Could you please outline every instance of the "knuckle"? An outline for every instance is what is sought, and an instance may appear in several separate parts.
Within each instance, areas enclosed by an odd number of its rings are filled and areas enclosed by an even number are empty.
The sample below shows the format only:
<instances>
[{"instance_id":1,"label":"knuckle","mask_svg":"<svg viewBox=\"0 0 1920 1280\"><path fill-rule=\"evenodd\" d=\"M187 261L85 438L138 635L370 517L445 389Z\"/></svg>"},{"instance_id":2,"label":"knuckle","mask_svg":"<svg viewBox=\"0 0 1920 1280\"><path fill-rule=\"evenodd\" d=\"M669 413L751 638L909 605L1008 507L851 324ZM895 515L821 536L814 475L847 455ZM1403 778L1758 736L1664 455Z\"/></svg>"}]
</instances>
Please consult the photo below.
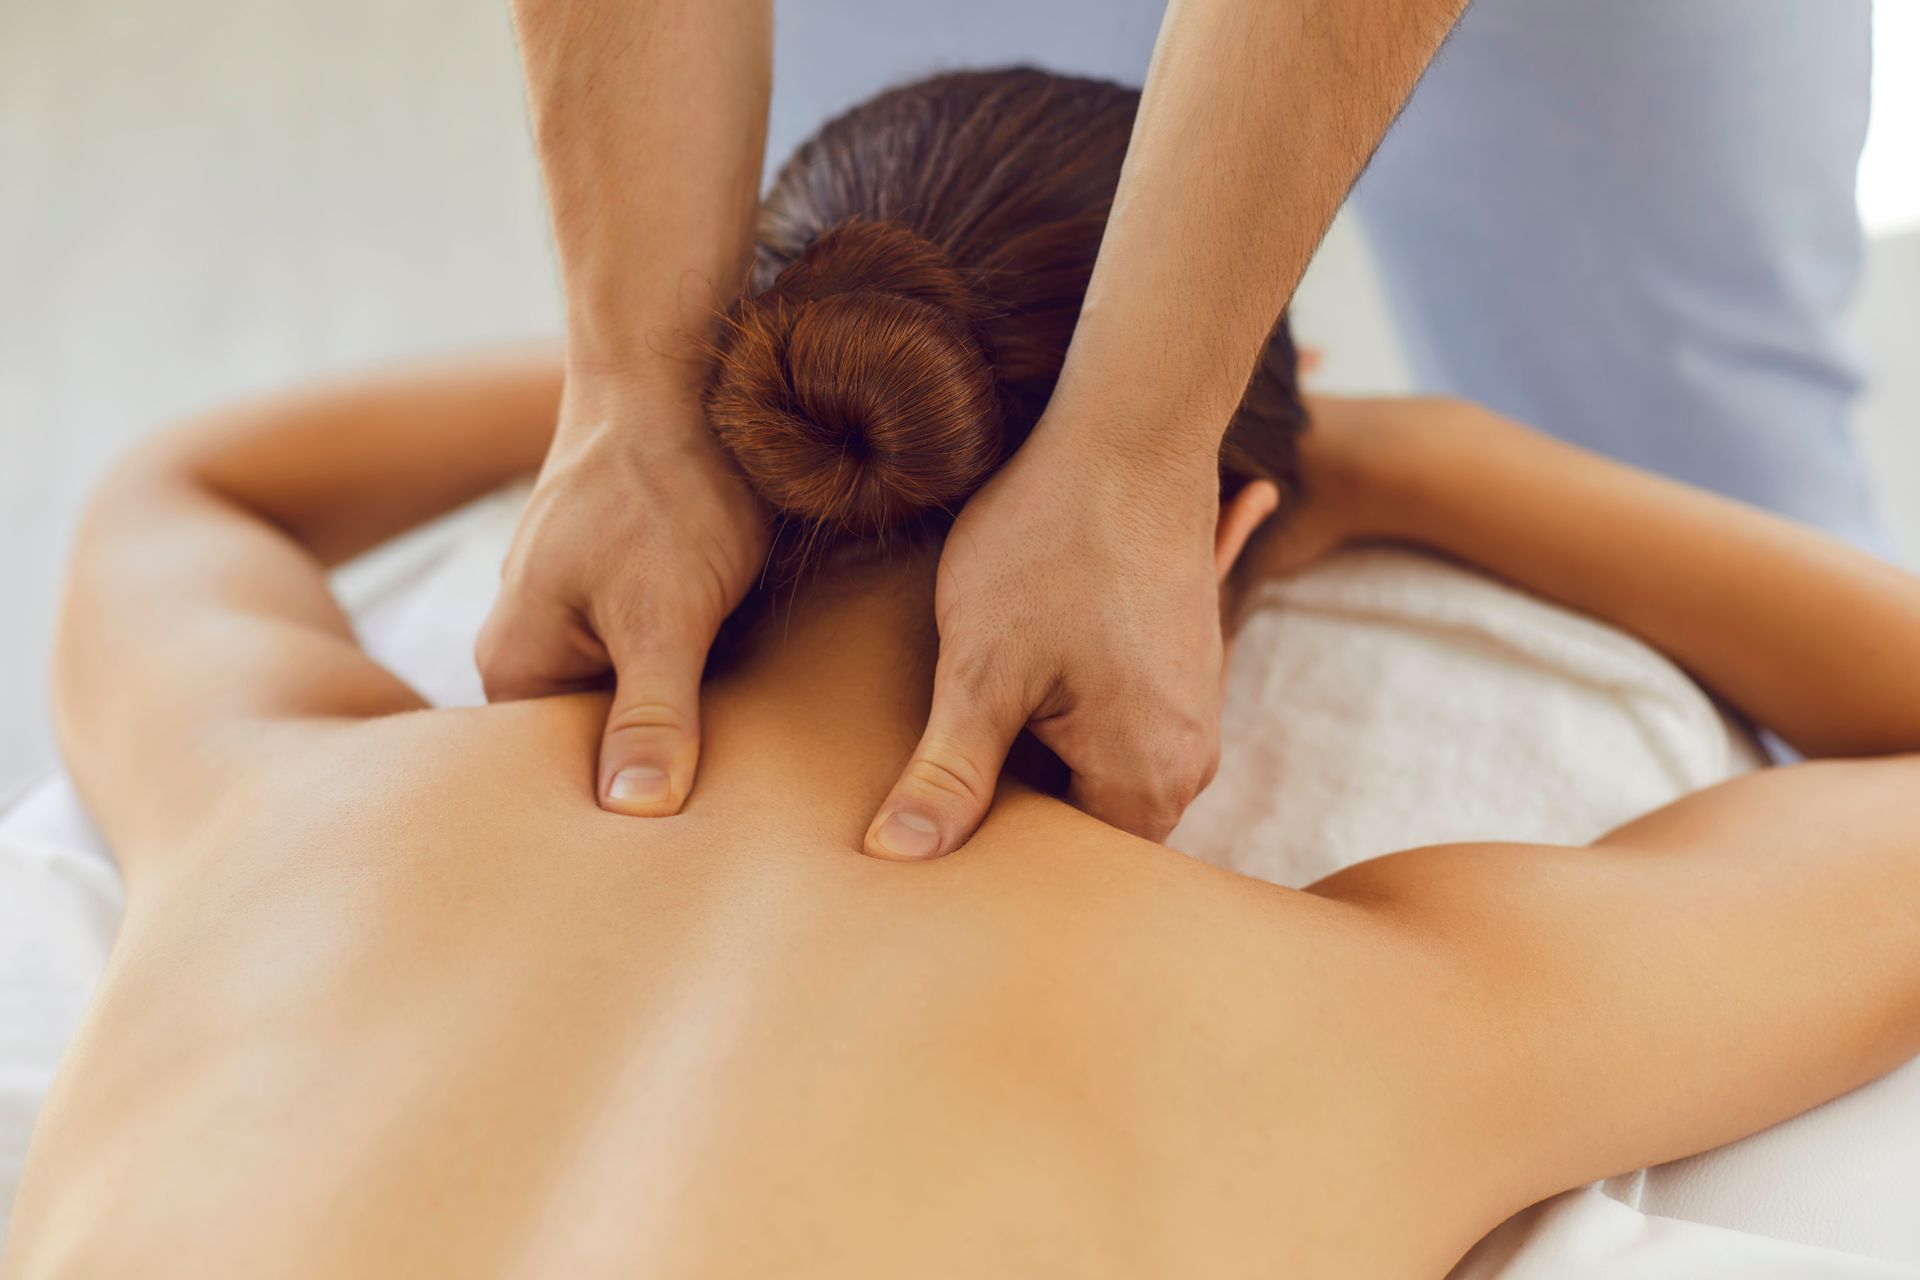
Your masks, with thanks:
<instances>
[{"instance_id":1,"label":"knuckle","mask_svg":"<svg viewBox=\"0 0 1920 1280\"><path fill-rule=\"evenodd\" d=\"M533 685L533 676L518 648L497 635L483 632L476 642L474 658L481 677L484 692L492 700L511 700Z\"/></svg>"},{"instance_id":2,"label":"knuckle","mask_svg":"<svg viewBox=\"0 0 1920 1280\"><path fill-rule=\"evenodd\" d=\"M607 652L577 614L561 606L542 612L508 611L503 603L487 618L475 640L472 653L489 700L509 700L551 693L575 687L602 674L609 666Z\"/></svg>"},{"instance_id":3,"label":"knuckle","mask_svg":"<svg viewBox=\"0 0 1920 1280\"><path fill-rule=\"evenodd\" d=\"M644 637L673 632L676 628L674 603L662 593L629 591L609 592L598 593L591 601L587 610L589 624L596 633L614 642L625 641L636 644Z\"/></svg>"},{"instance_id":4,"label":"knuckle","mask_svg":"<svg viewBox=\"0 0 1920 1280\"><path fill-rule=\"evenodd\" d=\"M1169 776L1179 781L1181 789L1194 794L1210 780L1218 765L1219 755L1217 735L1198 722L1176 726L1170 734L1167 746L1168 755L1164 766Z\"/></svg>"},{"instance_id":5,"label":"knuckle","mask_svg":"<svg viewBox=\"0 0 1920 1280\"><path fill-rule=\"evenodd\" d=\"M1208 787L1216 778L1220 763L1220 753L1217 747L1205 756L1202 762L1202 767L1197 774L1192 794L1188 798L1189 803Z\"/></svg>"},{"instance_id":6,"label":"knuckle","mask_svg":"<svg viewBox=\"0 0 1920 1280\"><path fill-rule=\"evenodd\" d=\"M1163 836L1214 776L1219 758L1217 733L1201 717L1180 713L1150 720L1133 720L1119 730L1110 742L1110 751L1100 771L1109 785L1136 798L1145 824Z\"/></svg>"},{"instance_id":7,"label":"knuckle","mask_svg":"<svg viewBox=\"0 0 1920 1280\"><path fill-rule=\"evenodd\" d=\"M947 753L939 755L918 757L910 768L908 777L924 798L935 799L943 798L957 804L975 807L982 806L991 799L992 785L983 770L958 753Z\"/></svg>"},{"instance_id":8,"label":"knuckle","mask_svg":"<svg viewBox=\"0 0 1920 1280\"><path fill-rule=\"evenodd\" d=\"M700 602L690 601L678 592L660 591L610 597L595 608L594 629L614 650L636 655L644 651L680 655L698 651L702 657L727 611L711 612Z\"/></svg>"},{"instance_id":9,"label":"knuckle","mask_svg":"<svg viewBox=\"0 0 1920 1280\"><path fill-rule=\"evenodd\" d=\"M659 701L641 701L616 706L611 713L606 728L606 736L611 737L642 733L664 733L676 736L691 736L691 718L677 705Z\"/></svg>"},{"instance_id":10,"label":"knuckle","mask_svg":"<svg viewBox=\"0 0 1920 1280\"><path fill-rule=\"evenodd\" d=\"M1163 807L1154 809L1150 813L1147 826L1143 834L1145 838L1158 842L1164 840L1176 827L1184 810L1180 808Z\"/></svg>"},{"instance_id":11,"label":"knuckle","mask_svg":"<svg viewBox=\"0 0 1920 1280\"><path fill-rule=\"evenodd\" d=\"M504 598L497 601L484 620L475 640L474 649L476 660L483 669L502 665L509 652L511 632L511 616L508 603Z\"/></svg>"},{"instance_id":12,"label":"knuckle","mask_svg":"<svg viewBox=\"0 0 1920 1280\"><path fill-rule=\"evenodd\" d=\"M1148 835L1156 839L1162 837L1174 827L1198 790L1183 782L1169 781L1147 788L1140 798L1141 821Z\"/></svg>"},{"instance_id":13,"label":"knuckle","mask_svg":"<svg viewBox=\"0 0 1920 1280\"><path fill-rule=\"evenodd\" d=\"M502 651L502 644L492 624L487 623L476 638L473 649L473 659L490 691L493 683L502 678L505 672Z\"/></svg>"},{"instance_id":14,"label":"knuckle","mask_svg":"<svg viewBox=\"0 0 1920 1280\"><path fill-rule=\"evenodd\" d=\"M1157 807L1170 811L1172 815L1168 825L1186 809L1212 779L1213 765L1202 759L1190 762L1184 767L1168 770L1156 801Z\"/></svg>"},{"instance_id":15,"label":"knuckle","mask_svg":"<svg viewBox=\"0 0 1920 1280\"><path fill-rule=\"evenodd\" d=\"M1169 779L1153 806L1156 812L1165 816L1166 825L1170 827L1199 794L1204 785L1204 778L1198 772Z\"/></svg>"},{"instance_id":16,"label":"knuckle","mask_svg":"<svg viewBox=\"0 0 1920 1280\"><path fill-rule=\"evenodd\" d=\"M947 684L960 695L972 701L986 701L1006 687L1009 665L994 648L968 644L943 651L942 658Z\"/></svg>"},{"instance_id":17,"label":"knuckle","mask_svg":"<svg viewBox=\"0 0 1920 1280\"><path fill-rule=\"evenodd\" d=\"M935 685L951 694L965 698L968 703L989 708L1027 710L1026 706L1015 708L1011 704L1035 701L1034 693L1054 681L1058 669L1056 660L1047 650L1023 644L1005 633L992 633L993 639L964 638L942 634Z\"/></svg>"}]
</instances>

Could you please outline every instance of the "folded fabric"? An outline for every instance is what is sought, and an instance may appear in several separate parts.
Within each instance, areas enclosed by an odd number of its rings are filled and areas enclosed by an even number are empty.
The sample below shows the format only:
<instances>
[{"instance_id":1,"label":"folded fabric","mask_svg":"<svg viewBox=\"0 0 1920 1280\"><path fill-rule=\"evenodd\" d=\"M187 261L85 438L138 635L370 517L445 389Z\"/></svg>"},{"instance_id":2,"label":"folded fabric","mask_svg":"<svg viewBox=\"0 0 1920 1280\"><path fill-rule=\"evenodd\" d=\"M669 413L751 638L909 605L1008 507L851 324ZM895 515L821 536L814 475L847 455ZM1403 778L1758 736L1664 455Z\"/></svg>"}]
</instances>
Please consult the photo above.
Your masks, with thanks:
<instances>
[{"instance_id":1,"label":"folded fabric","mask_svg":"<svg viewBox=\"0 0 1920 1280\"><path fill-rule=\"evenodd\" d=\"M1756 747L1682 671L1628 634L1429 556L1382 549L1345 553L1292 580L1264 584L1231 653L1220 772L1173 835L1174 847L1242 873L1298 887L1366 858L1417 845L1480 839L1582 844L1653 808L1761 763Z\"/></svg>"}]
</instances>

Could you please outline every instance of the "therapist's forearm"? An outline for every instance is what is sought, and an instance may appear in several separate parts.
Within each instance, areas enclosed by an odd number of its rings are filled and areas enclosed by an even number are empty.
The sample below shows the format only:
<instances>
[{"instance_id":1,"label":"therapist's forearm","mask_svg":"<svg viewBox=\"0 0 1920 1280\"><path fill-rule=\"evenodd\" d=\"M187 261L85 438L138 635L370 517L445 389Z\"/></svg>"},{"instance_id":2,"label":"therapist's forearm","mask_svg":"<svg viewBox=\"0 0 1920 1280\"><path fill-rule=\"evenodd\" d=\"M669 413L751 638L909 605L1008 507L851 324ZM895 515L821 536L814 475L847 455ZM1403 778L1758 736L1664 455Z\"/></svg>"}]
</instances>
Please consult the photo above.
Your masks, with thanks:
<instances>
[{"instance_id":1,"label":"therapist's forearm","mask_svg":"<svg viewBox=\"0 0 1920 1280\"><path fill-rule=\"evenodd\" d=\"M771 0L511 0L527 79L531 115L552 214L567 300L568 362L573 376L678 373L697 377L699 338L745 280L764 149L771 60Z\"/></svg>"},{"instance_id":2,"label":"therapist's forearm","mask_svg":"<svg viewBox=\"0 0 1920 1280\"><path fill-rule=\"evenodd\" d=\"M1114 207L1050 417L1052 425L1092 431L1112 445L1187 445L1209 461L1269 334L1336 209L1466 2L1462 0L1171 0L1155 52Z\"/></svg>"}]
</instances>

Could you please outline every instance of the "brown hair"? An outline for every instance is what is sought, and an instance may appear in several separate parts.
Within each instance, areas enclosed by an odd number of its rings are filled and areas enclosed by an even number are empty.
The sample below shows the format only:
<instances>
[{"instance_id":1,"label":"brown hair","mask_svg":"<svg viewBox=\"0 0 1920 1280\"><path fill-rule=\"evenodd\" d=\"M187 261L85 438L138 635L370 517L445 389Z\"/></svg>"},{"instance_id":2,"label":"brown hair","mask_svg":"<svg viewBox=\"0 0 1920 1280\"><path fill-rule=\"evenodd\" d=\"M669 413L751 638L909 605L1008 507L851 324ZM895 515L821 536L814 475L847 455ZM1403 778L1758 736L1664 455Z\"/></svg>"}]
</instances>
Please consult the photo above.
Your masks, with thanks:
<instances>
[{"instance_id":1,"label":"brown hair","mask_svg":"<svg viewBox=\"0 0 1920 1280\"><path fill-rule=\"evenodd\" d=\"M1131 134L1139 93L1116 84L1014 68L942 75L885 92L826 124L784 165L763 203L749 289L727 314L705 403L712 428L754 488L777 513L772 564L791 571L818 550L848 541L881 544L938 530L1027 437L1053 390L1082 304ZM1220 466L1226 491L1255 476L1295 485L1295 438L1305 422L1295 386L1295 352L1282 316L1224 440Z\"/></svg>"}]
</instances>

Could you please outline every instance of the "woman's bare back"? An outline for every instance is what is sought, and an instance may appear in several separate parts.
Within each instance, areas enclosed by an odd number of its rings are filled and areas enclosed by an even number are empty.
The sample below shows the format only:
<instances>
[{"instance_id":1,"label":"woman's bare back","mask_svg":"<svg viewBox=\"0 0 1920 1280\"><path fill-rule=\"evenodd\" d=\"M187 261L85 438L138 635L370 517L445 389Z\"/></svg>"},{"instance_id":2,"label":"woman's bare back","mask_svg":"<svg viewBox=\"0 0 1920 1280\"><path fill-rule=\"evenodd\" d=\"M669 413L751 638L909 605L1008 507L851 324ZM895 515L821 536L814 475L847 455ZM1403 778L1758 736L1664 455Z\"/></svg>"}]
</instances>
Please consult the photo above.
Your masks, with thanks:
<instances>
[{"instance_id":1,"label":"woman's bare back","mask_svg":"<svg viewBox=\"0 0 1920 1280\"><path fill-rule=\"evenodd\" d=\"M632 1274L704 1276L1272 1274L1437 1272L1498 1214L1488 1187L1435 1189L1416 1129L1395 1124L1433 1101L1409 1096L1422 1033L1417 971L1389 974L1394 949L1348 907L1226 876L1105 828L1031 793L1009 798L965 854L928 867L891 866L854 855L831 797L791 786L790 760L710 746L699 801L681 818L642 823L601 813L583 787L603 702L578 698L333 727L293 775L268 770L209 830L178 876L136 889L110 972L48 1107L14 1241L21 1272L244 1274ZM1401 1225L1391 1241L1366 1227L1380 1216Z\"/></svg>"},{"instance_id":2,"label":"woman's bare back","mask_svg":"<svg viewBox=\"0 0 1920 1280\"><path fill-rule=\"evenodd\" d=\"M861 833L926 726L934 669L932 564L908 561L814 583L700 692L700 781L678 818L616 818L592 804L603 698L438 713L359 648L320 568L531 466L558 392L554 366L532 368L439 371L215 417L143 453L104 489L79 538L55 683L62 737L78 783L122 864L131 907L107 977L43 1113L12 1220L5 1273L840 1275L910 1269L914 1274L1435 1275L1505 1212L1594 1177L1709 1149L1838 1095L1920 1052L1914 803L1920 703L1906 662L1920 635L1920 585L1788 526L1619 470L1457 407L1406 436L1365 403L1315 413L1322 465L1352 481L1355 508L1402 513L1401 535L1632 628L1802 751L1846 757L1747 777L1683 799L1584 848L1467 844L1393 854L1294 894L1190 863L998 780L1001 801L976 839L946 861L905 867L860 858Z\"/></svg>"}]
</instances>

